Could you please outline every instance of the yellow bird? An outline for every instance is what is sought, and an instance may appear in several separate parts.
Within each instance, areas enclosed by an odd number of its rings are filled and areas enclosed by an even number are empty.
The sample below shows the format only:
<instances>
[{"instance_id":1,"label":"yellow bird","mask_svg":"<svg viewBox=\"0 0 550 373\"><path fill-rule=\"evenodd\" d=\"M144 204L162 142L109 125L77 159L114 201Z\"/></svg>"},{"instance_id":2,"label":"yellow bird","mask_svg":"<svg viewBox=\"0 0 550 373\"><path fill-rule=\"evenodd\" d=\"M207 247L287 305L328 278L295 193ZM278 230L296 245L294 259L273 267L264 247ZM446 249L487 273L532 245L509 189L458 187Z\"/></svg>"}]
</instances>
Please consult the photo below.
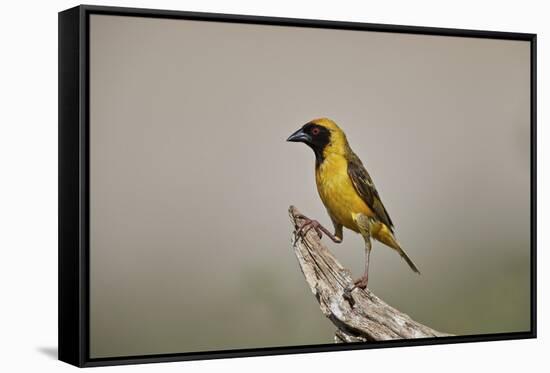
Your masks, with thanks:
<instances>
[{"instance_id":1,"label":"yellow bird","mask_svg":"<svg viewBox=\"0 0 550 373\"><path fill-rule=\"evenodd\" d=\"M315 174L318 192L322 201L325 206L334 226L335 233L333 234L315 220L302 216L305 222L298 231L302 235L312 228L322 237L322 231L337 244L343 241L343 226L362 235L365 242L365 270L363 276L355 281L355 286L363 289L367 288L369 262L371 247L371 237L397 251L413 271L419 274L419 270L402 248L397 241L394 234L394 227L389 215L370 176L360 160L350 147L345 134L334 121L326 118L321 118L310 121L290 136L286 141L306 143L314 152L316 160Z\"/></svg>"}]
</instances>

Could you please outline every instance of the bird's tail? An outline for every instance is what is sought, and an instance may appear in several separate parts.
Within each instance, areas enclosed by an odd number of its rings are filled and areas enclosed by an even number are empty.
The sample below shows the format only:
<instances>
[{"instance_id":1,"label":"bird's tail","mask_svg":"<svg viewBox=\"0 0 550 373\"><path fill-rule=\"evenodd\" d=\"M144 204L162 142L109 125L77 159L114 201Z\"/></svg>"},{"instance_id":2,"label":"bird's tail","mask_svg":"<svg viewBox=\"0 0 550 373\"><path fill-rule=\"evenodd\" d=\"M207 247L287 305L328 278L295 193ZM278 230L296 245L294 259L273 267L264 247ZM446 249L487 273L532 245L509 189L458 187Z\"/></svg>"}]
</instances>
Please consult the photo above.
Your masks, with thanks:
<instances>
[{"instance_id":1,"label":"bird's tail","mask_svg":"<svg viewBox=\"0 0 550 373\"><path fill-rule=\"evenodd\" d=\"M406 253L399 245L398 248L394 248L407 263L409 266L415 273L420 274L420 272L419 270L414 263Z\"/></svg>"},{"instance_id":2,"label":"bird's tail","mask_svg":"<svg viewBox=\"0 0 550 373\"><path fill-rule=\"evenodd\" d=\"M397 251L402 258L404 259L411 269L413 271L418 274L420 274L420 271L411 259L401 247L393 235L390 230L383 226L378 235L377 239L383 243L387 245Z\"/></svg>"}]
</instances>

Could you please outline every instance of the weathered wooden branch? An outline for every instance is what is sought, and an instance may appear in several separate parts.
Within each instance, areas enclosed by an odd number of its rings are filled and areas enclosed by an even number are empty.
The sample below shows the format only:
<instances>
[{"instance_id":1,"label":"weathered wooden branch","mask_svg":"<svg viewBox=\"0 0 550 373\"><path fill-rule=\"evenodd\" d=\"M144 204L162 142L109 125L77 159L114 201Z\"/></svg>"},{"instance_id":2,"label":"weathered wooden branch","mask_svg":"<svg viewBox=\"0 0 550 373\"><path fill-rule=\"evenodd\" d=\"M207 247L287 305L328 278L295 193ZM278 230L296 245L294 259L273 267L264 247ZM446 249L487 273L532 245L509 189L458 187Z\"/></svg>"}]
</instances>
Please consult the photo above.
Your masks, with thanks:
<instances>
[{"instance_id":1,"label":"weathered wooden branch","mask_svg":"<svg viewBox=\"0 0 550 373\"><path fill-rule=\"evenodd\" d=\"M337 328L335 339L336 343L347 342L358 342L416 338L438 337L450 335L434 330L413 320L409 316L390 306L376 296L369 289L363 290L356 288L350 292L353 282L350 272L341 265L327 248L322 244L313 228L303 237L298 237L296 233L303 221L300 217L300 212L292 205L289 210L290 217L294 227L293 246L298 261L307 283L318 301L322 312Z\"/></svg>"}]
</instances>

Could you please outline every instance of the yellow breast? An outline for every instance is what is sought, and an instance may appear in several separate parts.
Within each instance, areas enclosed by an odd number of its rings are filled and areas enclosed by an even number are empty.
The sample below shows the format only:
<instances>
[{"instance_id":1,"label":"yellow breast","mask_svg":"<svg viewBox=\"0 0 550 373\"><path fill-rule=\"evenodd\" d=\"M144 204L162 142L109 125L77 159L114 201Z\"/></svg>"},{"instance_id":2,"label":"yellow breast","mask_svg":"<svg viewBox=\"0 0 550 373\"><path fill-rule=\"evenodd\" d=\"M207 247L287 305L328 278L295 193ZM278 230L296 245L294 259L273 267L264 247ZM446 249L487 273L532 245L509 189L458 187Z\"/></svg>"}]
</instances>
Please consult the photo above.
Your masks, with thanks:
<instances>
[{"instance_id":1,"label":"yellow breast","mask_svg":"<svg viewBox=\"0 0 550 373\"><path fill-rule=\"evenodd\" d=\"M351 180L348 175L347 170L347 162L343 155L331 154L326 156L322 163L316 168L316 181L319 194L322 201L332 219L346 227L357 232L359 231L354 221L353 216L360 213L370 216L374 216L371 210L356 192Z\"/></svg>"}]
</instances>

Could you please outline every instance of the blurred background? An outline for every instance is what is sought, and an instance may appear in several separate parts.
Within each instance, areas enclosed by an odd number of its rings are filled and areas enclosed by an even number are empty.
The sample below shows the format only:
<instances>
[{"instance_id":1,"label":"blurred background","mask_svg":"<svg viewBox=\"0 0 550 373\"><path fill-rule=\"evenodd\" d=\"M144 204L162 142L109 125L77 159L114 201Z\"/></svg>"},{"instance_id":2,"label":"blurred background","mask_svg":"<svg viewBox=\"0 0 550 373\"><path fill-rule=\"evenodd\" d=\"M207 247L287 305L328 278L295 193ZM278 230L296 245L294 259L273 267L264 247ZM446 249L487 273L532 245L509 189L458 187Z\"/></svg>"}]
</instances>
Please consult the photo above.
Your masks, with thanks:
<instances>
[{"instance_id":1,"label":"blurred background","mask_svg":"<svg viewBox=\"0 0 550 373\"><path fill-rule=\"evenodd\" d=\"M92 357L166 353L241 348L333 343L334 326L324 318L303 278L290 245L291 225L286 211L290 203L330 228L330 221L315 190L313 153L305 145L284 142L290 133L314 117L330 116L346 131L350 144L368 169L395 224L397 237L423 274L417 277L393 251L375 242L370 269L369 287L388 303L436 330L462 335L529 330L529 228L529 150L529 42L169 20L92 15L91 19L90 80L91 161L90 344ZM327 244L341 262L357 276L361 274L364 258L362 238L345 230L343 245Z\"/></svg>"}]
</instances>

